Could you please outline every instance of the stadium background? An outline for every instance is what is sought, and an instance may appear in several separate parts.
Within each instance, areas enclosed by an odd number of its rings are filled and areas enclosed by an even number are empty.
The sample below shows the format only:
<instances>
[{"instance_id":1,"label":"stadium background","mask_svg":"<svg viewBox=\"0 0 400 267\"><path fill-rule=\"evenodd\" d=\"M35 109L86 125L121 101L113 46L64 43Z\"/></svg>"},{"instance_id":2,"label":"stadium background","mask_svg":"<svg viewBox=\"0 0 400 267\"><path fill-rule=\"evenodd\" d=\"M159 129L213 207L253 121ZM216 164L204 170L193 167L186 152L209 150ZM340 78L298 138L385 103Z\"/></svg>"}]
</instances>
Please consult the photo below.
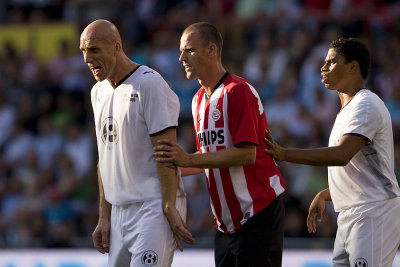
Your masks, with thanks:
<instances>
[{"instance_id":1,"label":"stadium background","mask_svg":"<svg viewBox=\"0 0 400 267\"><path fill-rule=\"evenodd\" d=\"M105 18L118 25L123 39L123 46L130 58L139 63L148 65L160 72L180 98L181 108L178 141L188 152L195 149L190 109L191 97L198 88L197 81L187 80L179 59L179 40L182 30L192 22L207 21L214 23L220 30L224 39L223 62L228 71L245 77L254 84L263 100L269 126L277 141L285 146L310 147L327 145L329 133L340 104L336 93L327 91L320 81L320 70L330 41L340 36L357 37L366 42L372 53L372 68L366 85L384 100L392 116L394 134L396 175L400 180L400 1L390 0L139 0L1 0L0 8L0 253L7 249L31 249L70 248L86 250L92 248L91 234L97 222L97 179L95 170L97 158L92 111L90 101L90 88L95 82L79 50L79 36L82 29L94 19ZM336 229L336 214L330 205L316 234L310 236L306 231L306 217L309 204L316 193L327 186L326 168L279 163L287 188L286 196L285 250L304 248L313 249L331 249ZM195 249L211 249L214 229L204 177L200 175L184 178L188 199L188 225L196 240Z\"/></svg>"}]
</instances>

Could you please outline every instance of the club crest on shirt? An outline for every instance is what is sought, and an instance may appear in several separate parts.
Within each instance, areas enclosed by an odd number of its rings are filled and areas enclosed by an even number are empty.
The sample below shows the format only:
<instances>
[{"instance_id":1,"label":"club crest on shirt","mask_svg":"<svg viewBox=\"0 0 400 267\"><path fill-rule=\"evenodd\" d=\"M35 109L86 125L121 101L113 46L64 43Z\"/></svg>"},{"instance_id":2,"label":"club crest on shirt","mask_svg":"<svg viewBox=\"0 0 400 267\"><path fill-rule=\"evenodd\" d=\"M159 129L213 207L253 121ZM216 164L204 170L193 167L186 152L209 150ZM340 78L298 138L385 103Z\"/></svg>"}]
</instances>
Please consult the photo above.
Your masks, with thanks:
<instances>
[{"instance_id":1,"label":"club crest on shirt","mask_svg":"<svg viewBox=\"0 0 400 267\"><path fill-rule=\"evenodd\" d=\"M217 109L215 109L212 113L212 118L214 121L218 121L219 120L221 116L221 112Z\"/></svg>"},{"instance_id":2,"label":"club crest on shirt","mask_svg":"<svg viewBox=\"0 0 400 267\"><path fill-rule=\"evenodd\" d=\"M112 118L114 117L107 117L103 122L101 126L101 133L100 135L103 142L106 146L108 150L112 150L119 140L119 128L117 122Z\"/></svg>"}]
</instances>

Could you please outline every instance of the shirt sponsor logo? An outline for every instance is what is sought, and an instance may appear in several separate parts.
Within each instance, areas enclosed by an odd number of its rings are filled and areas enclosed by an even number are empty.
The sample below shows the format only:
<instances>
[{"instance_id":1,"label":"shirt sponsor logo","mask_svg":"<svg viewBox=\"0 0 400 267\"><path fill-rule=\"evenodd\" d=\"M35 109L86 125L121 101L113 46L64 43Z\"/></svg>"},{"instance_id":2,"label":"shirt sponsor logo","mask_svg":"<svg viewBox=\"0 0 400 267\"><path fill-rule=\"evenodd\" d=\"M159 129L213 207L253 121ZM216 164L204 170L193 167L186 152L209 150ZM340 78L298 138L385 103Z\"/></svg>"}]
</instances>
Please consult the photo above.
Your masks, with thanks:
<instances>
[{"instance_id":1,"label":"shirt sponsor logo","mask_svg":"<svg viewBox=\"0 0 400 267\"><path fill-rule=\"evenodd\" d=\"M206 146L216 144L223 144L224 142L224 129L219 129L221 130L212 130L201 132L200 131L197 135L200 147L201 146Z\"/></svg>"}]
</instances>

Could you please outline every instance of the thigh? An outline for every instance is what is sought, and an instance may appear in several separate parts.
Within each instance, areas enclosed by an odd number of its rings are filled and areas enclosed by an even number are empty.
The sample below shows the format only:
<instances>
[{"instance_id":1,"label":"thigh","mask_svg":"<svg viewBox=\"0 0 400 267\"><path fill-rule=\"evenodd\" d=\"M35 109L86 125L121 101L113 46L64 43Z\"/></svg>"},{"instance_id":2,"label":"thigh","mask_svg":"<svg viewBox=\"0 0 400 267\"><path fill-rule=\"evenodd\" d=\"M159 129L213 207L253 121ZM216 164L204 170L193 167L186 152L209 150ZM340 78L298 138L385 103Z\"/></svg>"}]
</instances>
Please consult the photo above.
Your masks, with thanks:
<instances>
[{"instance_id":1,"label":"thigh","mask_svg":"<svg viewBox=\"0 0 400 267\"><path fill-rule=\"evenodd\" d=\"M332 262L332 266L335 267L350 267L349 256L347 252L346 251L344 242L339 231L339 229L336 234L336 235L333 252Z\"/></svg>"},{"instance_id":2,"label":"thigh","mask_svg":"<svg viewBox=\"0 0 400 267\"><path fill-rule=\"evenodd\" d=\"M176 246L173 235L168 222L162 211L162 202L160 198L156 200L146 201L135 214L127 214L125 219L124 240L131 255L130 267L147 266L167 267L171 266L174 252Z\"/></svg>"},{"instance_id":3,"label":"thigh","mask_svg":"<svg viewBox=\"0 0 400 267\"><path fill-rule=\"evenodd\" d=\"M274 267L281 266L282 262L283 237L284 229L284 206L282 198L280 196L266 208L255 215L246 222L238 232L235 238L234 253L237 257L236 266L239 267L243 266L248 267L262 267Z\"/></svg>"},{"instance_id":4,"label":"thigh","mask_svg":"<svg viewBox=\"0 0 400 267\"><path fill-rule=\"evenodd\" d=\"M121 217L123 211L120 206L112 206L111 217L110 241L110 249L108 259L108 267L130 267L131 254L127 248L124 244L121 225Z\"/></svg>"},{"instance_id":5,"label":"thigh","mask_svg":"<svg viewBox=\"0 0 400 267\"><path fill-rule=\"evenodd\" d=\"M347 250L349 254L349 260L352 265L361 267L366 266L386 266L391 267L397 250L399 245L400 235L400 198L389 200L369 205L368 211L354 214L354 223L349 232L348 245Z\"/></svg>"},{"instance_id":6,"label":"thigh","mask_svg":"<svg viewBox=\"0 0 400 267\"><path fill-rule=\"evenodd\" d=\"M236 256L233 255L230 246L232 239L232 235L226 234L223 233L218 230L214 230L216 231L215 235L214 244L214 252L215 266L218 267L231 267L236 265Z\"/></svg>"}]
</instances>

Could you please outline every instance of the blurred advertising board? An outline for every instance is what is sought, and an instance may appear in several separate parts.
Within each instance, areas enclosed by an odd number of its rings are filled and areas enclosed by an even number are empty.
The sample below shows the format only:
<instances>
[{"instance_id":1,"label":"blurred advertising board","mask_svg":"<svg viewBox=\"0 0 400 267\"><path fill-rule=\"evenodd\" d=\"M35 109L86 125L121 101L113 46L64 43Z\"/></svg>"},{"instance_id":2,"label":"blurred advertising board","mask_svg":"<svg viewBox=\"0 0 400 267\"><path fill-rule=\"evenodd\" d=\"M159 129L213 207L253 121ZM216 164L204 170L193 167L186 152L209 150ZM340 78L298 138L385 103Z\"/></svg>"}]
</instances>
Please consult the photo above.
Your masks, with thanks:
<instances>
[{"instance_id":1,"label":"blurred advertising board","mask_svg":"<svg viewBox=\"0 0 400 267\"><path fill-rule=\"evenodd\" d=\"M47 250L0 250L0 267L107 267L107 255L103 255L94 250L78 250L74 249L68 250L49 249ZM332 254L332 250L284 250L282 267L331 267L330 261ZM172 267L214 267L213 251L210 249L186 249L182 252L176 250ZM393 267L400 267L400 256L398 252Z\"/></svg>"},{"instance_id":2,"label":"blurred advertising board","mask_svg":"<svg viewBox=\"0 0 400 267\"><path fill-rule=\"evenodd\" d=\"M45 61L55 56L59 52L60 44L63 41L67 42L72 51L69 52L76 52L79 48L79 34L77 25L71 24L58 23L56 24L34 24L12 25L0 25L0 52L5 44L10 44L20 54L25 52L29 48L40 61Z\"/></svg>"}]
</instances>

